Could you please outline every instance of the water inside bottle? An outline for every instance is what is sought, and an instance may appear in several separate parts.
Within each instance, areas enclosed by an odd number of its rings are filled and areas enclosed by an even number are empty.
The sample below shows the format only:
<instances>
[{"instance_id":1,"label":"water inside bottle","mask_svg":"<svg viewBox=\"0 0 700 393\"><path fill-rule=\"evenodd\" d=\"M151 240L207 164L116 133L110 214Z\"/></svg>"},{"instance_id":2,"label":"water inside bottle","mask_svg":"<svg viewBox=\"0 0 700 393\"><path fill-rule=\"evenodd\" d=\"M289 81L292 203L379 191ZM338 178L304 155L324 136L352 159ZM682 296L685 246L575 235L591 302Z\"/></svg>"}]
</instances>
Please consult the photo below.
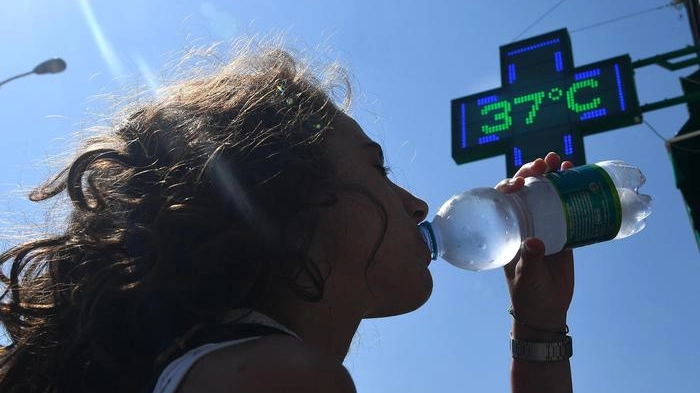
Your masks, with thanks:
<instances>
[{"instance_id":1,"label":"water inside bottle","mask_svg":"<svg viewBox=\"0 0 700 393\"><path fill-rule=\"evenodd\" d=\"M440 210L432 223L440 229L444 251L442 257L453 265L470 270L484 270L504 265L516 255L521 243L519 228L519 223L513 218L515 213L510 210L510 205L505 199L504 195L492 189L476 189L455 197Z\"/></svg>"}]
</instances>

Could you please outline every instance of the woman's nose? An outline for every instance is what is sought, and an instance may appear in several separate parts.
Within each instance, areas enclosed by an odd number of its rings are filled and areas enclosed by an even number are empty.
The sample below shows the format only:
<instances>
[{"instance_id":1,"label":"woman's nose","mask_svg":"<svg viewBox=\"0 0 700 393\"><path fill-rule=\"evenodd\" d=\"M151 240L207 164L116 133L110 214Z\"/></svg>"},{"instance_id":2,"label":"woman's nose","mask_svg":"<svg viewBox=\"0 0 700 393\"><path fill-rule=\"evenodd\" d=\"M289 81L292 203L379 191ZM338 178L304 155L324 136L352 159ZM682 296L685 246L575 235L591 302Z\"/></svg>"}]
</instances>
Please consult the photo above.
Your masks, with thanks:
<instances>
[{"instance_id":1,"label":"woman's nose","mask_svg":"<svg viewBox=\"0 0 700 393\"><path fill-rule=\"evenodd\" d=\"M411 193L407 191L402 189L404 193L402 200L405 208L408 214L418 223L419 223L425 220L428 214L429 208L428 204L423 200L415 196Z\"/></svg>"}]
</instances>

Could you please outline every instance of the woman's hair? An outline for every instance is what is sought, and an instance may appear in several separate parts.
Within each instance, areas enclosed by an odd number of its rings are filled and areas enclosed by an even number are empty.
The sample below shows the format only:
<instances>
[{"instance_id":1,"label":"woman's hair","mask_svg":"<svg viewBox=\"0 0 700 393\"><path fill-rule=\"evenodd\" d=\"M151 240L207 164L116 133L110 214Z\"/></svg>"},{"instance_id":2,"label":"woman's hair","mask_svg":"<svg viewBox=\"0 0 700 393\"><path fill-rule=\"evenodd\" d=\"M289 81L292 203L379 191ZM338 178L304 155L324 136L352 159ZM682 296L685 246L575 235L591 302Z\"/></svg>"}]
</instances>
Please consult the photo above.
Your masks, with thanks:
<instances>
[{"instance_id":1,"label":"woman's hair","mask_svg":"<svg viewBox=\"0 0 700 393\"><path fill-rule=\"evenodd\" d=\"M197 324L214 323L227 309L252 308L270 296L275 283L286 282L298 296L313 302L322 296L324 276L306 252L316 225L318 208L335 203L333 166L323 147L324 139L334 120L348 105L350 86L342 70L321 75L278 46L252 48L250 44L230 62L216 69L165 87L148 102L131 105L105 134L86 140L74 160L53 178L29 194L32 201L42 201L66 192L73 207L61 233L18 245L0 255L0 277L4 286L0 295L0 319L12 342L0 349L0 392L139 392L153 377L154 360L173 340ZM338 90L346 101L340 102Z\"/></svg>"}]
</instances>

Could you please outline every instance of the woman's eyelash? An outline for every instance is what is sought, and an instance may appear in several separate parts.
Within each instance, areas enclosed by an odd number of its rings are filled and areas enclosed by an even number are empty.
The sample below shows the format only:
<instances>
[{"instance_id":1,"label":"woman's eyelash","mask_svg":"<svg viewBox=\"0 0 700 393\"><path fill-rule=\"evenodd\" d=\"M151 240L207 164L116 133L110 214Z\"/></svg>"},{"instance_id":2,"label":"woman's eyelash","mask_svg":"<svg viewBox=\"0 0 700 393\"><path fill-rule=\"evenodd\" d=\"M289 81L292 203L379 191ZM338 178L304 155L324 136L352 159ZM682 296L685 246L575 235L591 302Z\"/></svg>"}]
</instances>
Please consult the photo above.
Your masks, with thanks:
<instances>
[{"instance_id":1,"label":"woman's eyelash","mask_svg":"<svg viewBox=\"0 0 700 393\"><path fill-rule=\"evenodd\" d=\"M386 176L387 176L392 172L391 167L384 165L376 165L377 169Z\"/></svg>"}]
</instances>

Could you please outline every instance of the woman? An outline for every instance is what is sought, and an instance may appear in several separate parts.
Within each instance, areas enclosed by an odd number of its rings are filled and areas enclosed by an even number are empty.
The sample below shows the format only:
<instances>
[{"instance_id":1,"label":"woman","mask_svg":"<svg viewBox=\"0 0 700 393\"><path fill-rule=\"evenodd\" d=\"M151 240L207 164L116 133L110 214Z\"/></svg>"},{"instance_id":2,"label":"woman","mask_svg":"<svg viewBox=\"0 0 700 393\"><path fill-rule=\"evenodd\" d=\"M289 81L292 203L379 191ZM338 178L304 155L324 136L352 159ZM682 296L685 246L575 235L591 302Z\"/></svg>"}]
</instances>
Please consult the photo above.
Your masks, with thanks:
<instances>
[{"instance_id":1,"label":"woman","mask_svg":"<svg viewBox=\"0 0 700 393\"><path fill-rule=\"evenodd\" d=\"M430 256L416 226L427 217L427 204L387 179L381 147L366 136L357 123L345 113L349 99L349 84L339 71L320 81L307 67L279 48L242 52L231 63L207 75L199 75L164 89L153 101L129 107L124 118L102 136L91 138L64 171L29 195L33 201L47 200L66 191L73 207L63 232L14 247L0 256L5 287L0 315L12 341L1 354L0 392L355 392L352 380L342 363L361 319L402 314L420 307L431 294ZM529 238L518 258L505 268L517 320L511 335L526 344L564 341L567 311L573 291L572 253L564 252L545 259L541 241ZM568 356L548 362L515 354L512 371L513 392L571 390ZM522 187L524 177L560 168L559 157L551 154L521 168L517 176L498 185L499 190L509 193ZM336 91L347 92L343 106L337 104Z\"/></svg>"}]
</instances>

